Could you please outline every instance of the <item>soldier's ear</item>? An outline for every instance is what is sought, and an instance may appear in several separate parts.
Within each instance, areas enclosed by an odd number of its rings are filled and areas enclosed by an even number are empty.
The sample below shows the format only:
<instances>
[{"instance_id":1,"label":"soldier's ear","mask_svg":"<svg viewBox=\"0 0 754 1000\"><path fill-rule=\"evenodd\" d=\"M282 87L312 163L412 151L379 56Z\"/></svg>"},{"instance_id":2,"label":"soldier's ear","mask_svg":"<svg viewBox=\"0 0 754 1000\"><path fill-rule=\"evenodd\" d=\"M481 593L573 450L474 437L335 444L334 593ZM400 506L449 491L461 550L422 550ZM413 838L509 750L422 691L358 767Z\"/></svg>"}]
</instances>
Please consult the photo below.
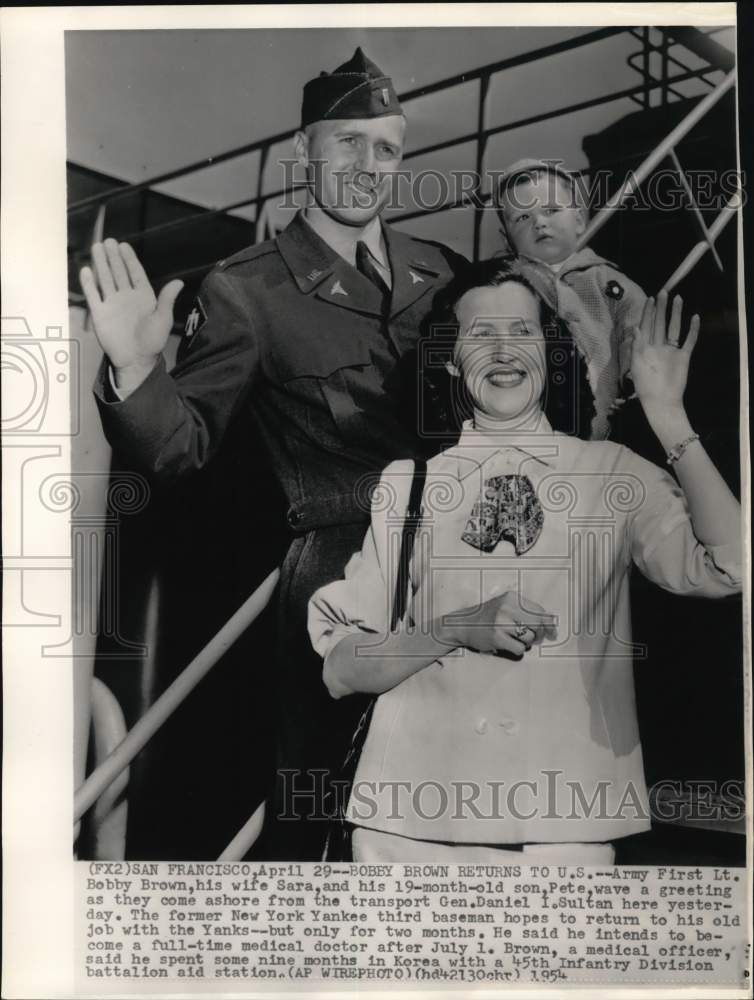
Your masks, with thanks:
<instances>
[{"instance_id":1,"label":"soldier's ear","mask_svg":"<svg viewBox=\"0 0 754 1000\"><path fill-rule=\"evenodd\" d=\"M309 153L309 139L304 130L299 130L295 133L294 140L294 151L300 165L305 167L308 165Z\"/></svg>"}]
</instances>

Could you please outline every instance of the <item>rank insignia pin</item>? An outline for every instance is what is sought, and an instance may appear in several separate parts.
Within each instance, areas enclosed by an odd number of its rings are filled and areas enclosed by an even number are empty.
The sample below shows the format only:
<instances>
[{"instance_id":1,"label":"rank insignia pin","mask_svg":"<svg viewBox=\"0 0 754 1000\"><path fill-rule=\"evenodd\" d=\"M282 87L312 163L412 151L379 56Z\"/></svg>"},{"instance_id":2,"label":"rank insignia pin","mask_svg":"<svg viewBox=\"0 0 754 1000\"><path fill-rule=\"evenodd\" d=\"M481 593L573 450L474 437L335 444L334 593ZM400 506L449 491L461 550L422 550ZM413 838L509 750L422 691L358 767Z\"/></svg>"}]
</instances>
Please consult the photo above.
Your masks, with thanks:
<instances>
[{"instance_id":1,"label":"rank insignia pin","mask_svg":"<svg viewBox=\"0 0 754 1000\"><path fill-rule=\"evenodd\" d=\"M387 107L389 104L389 93L387 88L383 88L381 92L382 99L383 105Z\"/></svg>"},{"instance_id":2,"label":"rank insignia pin","mask_svg":"<svg viewBox=\"0 0 754 1000\"><path fill-rule=\"evenodd\" d=\"M412 284L423 283L425 279L413 271L413 270L409 269L409 274L412 279Z\"/></svg>"},{"instance_id":3,"label":"rank insignia pin","mask_svg":"<svg viewBox=\"0 0 754 1000\"><path fill-rule=\"evenodd\" d=\"M340 281L336 281L333 285L330 290L330 294L333 295L337 294L342 295L348 297L348 293L341 285Z\"/></svg>"},{"instance_id":4,"label":"rank insignia pin","mask_svg":"<svg viewBox=\"0 0 754 1000\"><path fill-rule=\"evenodd\" d=\"M314 269L306 276L308 281L313 281L317 279L322 273L322 271L318 269Z\"/></svg>"}]
</instances>

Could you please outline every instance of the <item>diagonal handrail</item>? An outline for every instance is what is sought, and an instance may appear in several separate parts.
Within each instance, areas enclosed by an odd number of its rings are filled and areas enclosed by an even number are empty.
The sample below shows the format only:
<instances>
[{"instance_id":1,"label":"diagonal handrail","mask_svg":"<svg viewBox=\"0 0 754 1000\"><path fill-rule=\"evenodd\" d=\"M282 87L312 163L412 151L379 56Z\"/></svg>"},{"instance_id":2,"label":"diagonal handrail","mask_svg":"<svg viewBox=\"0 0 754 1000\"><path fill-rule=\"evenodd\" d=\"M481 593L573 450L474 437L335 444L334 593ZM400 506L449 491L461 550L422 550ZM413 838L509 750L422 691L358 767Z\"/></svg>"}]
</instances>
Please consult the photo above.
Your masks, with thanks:
<instances>
[{"instance_id":1,"label":"diagonal handrail","mask_svg":"<svg viewBox=\"0 0 754 1000\"><path fill-rule=\"evenodd\" d=\"M669 155L678 174L685 192L690 201L696 220L714 258L718 269L722 272L724 269L722 262L714 245L714 241L710 234L704 218L698 205L694 197L691 187L677 155L675 149L671 149Z\"/></svg>"},{"instance_id":2,"label":"diagonal handrail","mask_svg":"<svg viewBox=\"0 0 754 1000\"><path fill-rule=\"evenodd\" d=\"M720 212L717 218L709 228L705 228L705 238L696 244L664 284L663 290L669 292L683 280L703 256L710 250L717 256L714 246L715 241L725 227L737 213L741 203L741 190L735 192Z\"/></svg>"},{"instance_id":3,"label":"diagonal handrail","mask_svg":"<svg viewBox=\"0 0 754 1000\"><path fill-rule=\"evenodd\" d=\"M257 807L250 817L217 858L219 862L236 861L241 860L255 843L262 829L265 817L266 804L263 800Z\"/></svg>"},{"instance_id":4,"label":"diagonal handrail","mask_svg":"<svg viewBox=\"0 0 754 1000\"><path fill-rule=\"evenodd\" d=\"M636 171L631 173L617 191L594 216L579 241L578 248L583 248L605 224L623 203L629 195L633 193L657 166L724 95L735 84L736 74L735 68L729 72L721 83L701 100L696 106L643 161Z\"/></svg>"},{"instance_id":5,"label":"diagonal handrail","mask_svg":"<svg viewBox=\"0 0 754 1000\"><path fill-rule=\"evenodd\" d=\"M266 607L278 582L280 569L275 569L240 607L132 728L114 750L77 790L74 799L74 824L86 812L127 766L209 671Z\"/></svg>"}]
</instances>

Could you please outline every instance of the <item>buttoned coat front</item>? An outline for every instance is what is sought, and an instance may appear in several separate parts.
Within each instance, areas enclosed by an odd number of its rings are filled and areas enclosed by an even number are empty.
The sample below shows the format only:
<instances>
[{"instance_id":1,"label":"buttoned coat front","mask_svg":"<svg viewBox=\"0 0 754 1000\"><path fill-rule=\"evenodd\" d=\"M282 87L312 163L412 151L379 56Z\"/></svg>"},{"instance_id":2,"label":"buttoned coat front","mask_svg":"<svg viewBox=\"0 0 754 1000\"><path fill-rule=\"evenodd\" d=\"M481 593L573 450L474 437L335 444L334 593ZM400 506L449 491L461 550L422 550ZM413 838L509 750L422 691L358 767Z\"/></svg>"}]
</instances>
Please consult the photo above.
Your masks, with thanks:
<instances>
[{"instance_id":1,"label":"buttoned coat front","mask_svg":"<svg viewBox=\"0 0 754 1000\"><path fill-rule=\"evenodd\" d=\"M537 434L515 436L515 448L466 427L457 446L430 459L411 571L409 619L420 631L439 618L473 608L506 591L545 609L557 622L557 636L532 647L520 661L460 648L422 668L378 698L353 785L349 814L356 825L427 840L480 843L604 841L649 829L650 814L634 694L633 661L643 650L632 641L629 589L630 568L636 564L649 579L671 592L715 598L741 592L740 554L736 545L703 546L695 536L683 492L667 473L621 446L553 433L544 419ZM362 548L346 568L345 579L322 588L310 602L309 627L314 646L324 658L350 632L364 635L355 655L379 657L395 585L396 551L411 481L412 465L401 461L386 469L374 502L371 526ZM545 512L542 533L532 548L519 557L511 540L502 538L491 552L480 551L461 537L486 479L503 474L527 475ZM667 667L683 674L684 663L671 663Z\"/></svg>"}]
</instances>

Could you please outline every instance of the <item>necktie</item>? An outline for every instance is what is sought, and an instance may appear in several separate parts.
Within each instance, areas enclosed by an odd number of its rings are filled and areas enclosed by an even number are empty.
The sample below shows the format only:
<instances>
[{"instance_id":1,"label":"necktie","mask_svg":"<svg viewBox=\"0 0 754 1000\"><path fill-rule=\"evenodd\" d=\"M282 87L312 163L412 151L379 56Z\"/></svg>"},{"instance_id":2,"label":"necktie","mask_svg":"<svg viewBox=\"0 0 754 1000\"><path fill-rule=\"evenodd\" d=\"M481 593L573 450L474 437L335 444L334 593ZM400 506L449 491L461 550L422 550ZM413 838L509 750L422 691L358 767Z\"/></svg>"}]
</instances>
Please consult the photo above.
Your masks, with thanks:
<instances>
[{"instance_id":1,"label":"necktie","mask_svg":"<svg viewBox=\"0 0 754 1000\"><path fill-rule=\"evenodd\" d=\"M484 552L491 552L502 538L514 543L516 556L526 553L535 543L540 535L544 522L544 513L531 481L526 475L507 474L493 477L485 480L480 497L475 503L462 535L462 540Z\"/></svg>"},{"instance_id":2,"label":"necktie","mask_svg":"<svg viewBox=\"0 0 754 1000\"><path fill-rule=\"evenodd\" d=\"M378 271L371 258L371 254L365 242L359 240L356 245L356 268L361 273L376 286L382 296L383 310L386 308L390 298L390 289Z\"/></svg>"}]
</instances>

